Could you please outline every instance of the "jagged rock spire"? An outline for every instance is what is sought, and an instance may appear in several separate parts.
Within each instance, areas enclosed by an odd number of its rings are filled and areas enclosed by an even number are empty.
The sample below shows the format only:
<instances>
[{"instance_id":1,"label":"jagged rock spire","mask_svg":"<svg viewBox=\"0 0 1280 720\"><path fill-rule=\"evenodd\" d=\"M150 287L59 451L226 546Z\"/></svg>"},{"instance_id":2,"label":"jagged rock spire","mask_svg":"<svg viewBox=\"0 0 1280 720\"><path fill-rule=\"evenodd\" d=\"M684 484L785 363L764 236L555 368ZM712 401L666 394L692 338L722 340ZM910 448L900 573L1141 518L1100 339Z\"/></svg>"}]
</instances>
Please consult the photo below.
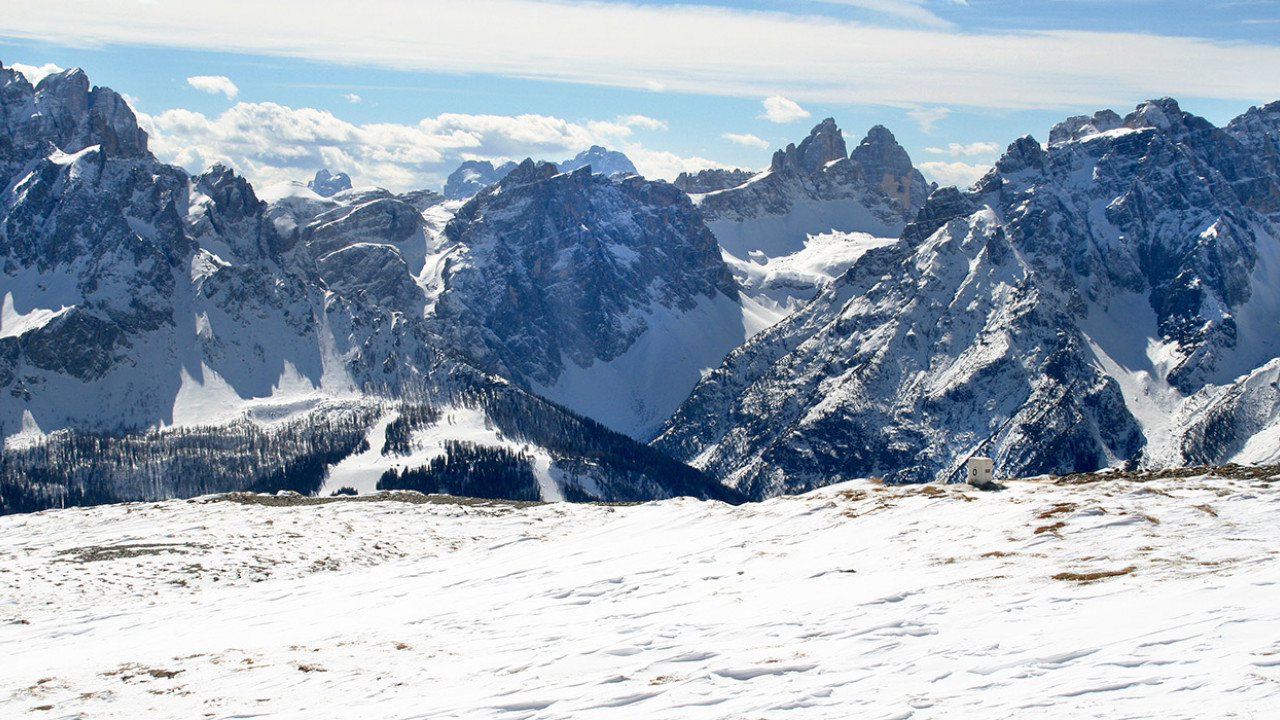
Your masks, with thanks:
<instances>
[{"instance_id":1,"label":"jagged rock spire","mask_svg":"<svg viewBox=\"0 0 1280 720\"><path fill-rule=\"evenodd\" d=\"M827 118L813 128L809 135L798 147L792 144L774 154L770 170L777 172L789 170L810 173L815 172L830 162L843 159L847 156L847 150L843 136L833 118Z\"/></svg>"}]
</instances>

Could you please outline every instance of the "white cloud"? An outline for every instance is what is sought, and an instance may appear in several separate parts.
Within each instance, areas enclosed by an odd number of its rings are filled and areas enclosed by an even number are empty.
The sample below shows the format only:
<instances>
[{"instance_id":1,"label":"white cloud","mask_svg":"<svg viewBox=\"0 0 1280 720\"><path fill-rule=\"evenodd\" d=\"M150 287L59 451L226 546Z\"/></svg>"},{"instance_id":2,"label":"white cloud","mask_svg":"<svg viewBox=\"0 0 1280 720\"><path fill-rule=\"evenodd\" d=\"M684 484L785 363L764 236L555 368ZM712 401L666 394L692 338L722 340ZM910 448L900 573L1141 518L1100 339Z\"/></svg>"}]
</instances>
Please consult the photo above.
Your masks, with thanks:
<instances>
[{"instance_id":1,"label":"white cloud","mask_svg":"<svg viewBox=\"0 0 1280 720\"><path fill-rule=\"evenodd\" d=\"M923 7L921 0L815 0L822 3L843 5L863 8L887 16L931 27L947 27L952 24Z\"/></svg>"},{"instance_id":2,"label":"white cloud","mask_svg":"<svg viewBox=\"0 0 1280 720\"><path fill-rule=\"evenodd\" d=\"M228 78L224 76L194 76L186 78L188 85L200 91L212 94L223 94L229 99L235 98L239 91L238 87Z\"/></svg>"},{"instance_id":3,"label":"white cloud","mask_svg":"<svg viewBox=\"0 0 1280 720\"><path fill-rule=\"evenodd\" d=\"M363 101L360 95L353 93L342 94L343 99L352 104L359 104Z\"/></svg>"},{"instance_id":4,"label":"white cloud","mask_svg":"<svg viewBox=\"0 0 1280 720\"><path fill-rule=\"evenodd\" d=\"M750 147L765 149L769 148L771 144L766 140L752 134L743 134L725 133L721 136L730 142Z\"/></svg>"},{"instance_id":5,"label":"white cloud","mask_svg":"<svg viewBox=\"0 0 1280 720\"><path fill-rule=\"evenodd\" d=\"M625 148L624 152L644 177L651 179L658 179L672 181L678 177L681 172L695 173L705 169L736 169L734 166L699 157L683 157L669 152L648 150L642 147L633 145Z\"/></svg>"},{"instance_id":6,"label":"white cloud","mask_svg":"<svg viewBox=\"0 0 1280 720\"><path fill-rule=\"evenodd\" d=\"M970 164L962 162L953 162L932 161L919 163L916 167L926 178L943 186L953 185L965 190L991 169L992 164Z\"/></svg>"},{"instance_id":7,"label":"white cloud","mask_svg":"<svg viewBox=\"0 0 1280 720\"><path fill-rule=\"evenodd\" d=\"M760 117L775 123L788 123L810 117L811 114L794 101L778 95L767 97L762 103L766 113Z\"/></svg>"},{"instance_id":8,"label":"white cloud","mask_svg":"<svg viewBox=\"0 0 1280 720\"><path fill-rule=\"evenodd\" d=\"M656 131L664 131L668 130L668 124L664 121L641 115L633 114L618 117L617 122L628 127Z\"/></svg>"},{"instance_id":9,"label":"white cloud","mask_svg":"<svg viewBox=\"0 0 1280 720\"><path fill-rule=\"evenodd\" d=\"M907 114L915 120L919 125L922 131L928 133L932 132L935 124L947 118L951 113L950 108L940 107L931 107L927 108L917 108L910 110Z\"/></svg>"},{"instance_id":10,"label":"white cloud","mask_svg":"<svg viewBox=\"0 0 1280 720\"><path fill-rule=\"evenodd\" d=\"M145 23L138 22L136 3L93 0L43 0L7 7L0 36L68 45L125 45L268 54L370 67L463 74L481 74L736 97L783 95L799 102L1034 109L1117 106L1164 95L1257 102L1280 97L1280 45L1140 33L1057 30L959 31L953 28L893 27L799 13L763 12L685 3L582 2L567 0L420 0L366 0L355 14L347 0L221 0L193 13L182 3L149 3ZM422 43L422 27L449 28ZM565 27L574 27L573 42L560 42Z\"/></svg>"},{"instance_id":11,"label":"white cloud","mask_svg":"<svg viewBox=\"0 0 1280 720\"><path fill-rule=\"evenodd\" d=\"M51 74L62 72L63 68L51 63L47 63L39 67L20 63L13 63L8 66L24 75L29 83L36 85L45 77Z\"/></svg>"},{"instance_id":12,"label":"white cloud","mask_svg":"<svg viewBox=\"0 0 1280 720\"><path fill-rule=\"evenodd\" d=\"M139 121L151 137L151 149L162 160L180 165L192 172L199 172L218 161L237 169L257 185L304 177L323 167L347 172L361 181L399 190L441 186L445 177L464 159L520 159L528 156L556 161L572 156L594 144L615 145L632 134L632 127L663 128L665 123L635 114L608 121L574 123L560 118L532 114L515 116L444 114L409 125L386 123L358 125L343 120L329 112L312 108L292 108L278 104L240 102L215 117L179 108L151 116L139 113ZM635 143L625 150L646 177L674 178L680 169L718 167L713 161L650 152Z\"/></svg>"},{"instance_id":13,"label":"white cloud","mask_svg":"<svg viewBox=\"0 0 1280 720\"><path fill-rule=\"evenodd\" d=\"M999 144L991 142L974 142L969 144L951 143L947 148L927 147L925 151L931 153L949 155L953 157L964 157L996 155L1002 150Z\"/></svg>"}]
</instances>

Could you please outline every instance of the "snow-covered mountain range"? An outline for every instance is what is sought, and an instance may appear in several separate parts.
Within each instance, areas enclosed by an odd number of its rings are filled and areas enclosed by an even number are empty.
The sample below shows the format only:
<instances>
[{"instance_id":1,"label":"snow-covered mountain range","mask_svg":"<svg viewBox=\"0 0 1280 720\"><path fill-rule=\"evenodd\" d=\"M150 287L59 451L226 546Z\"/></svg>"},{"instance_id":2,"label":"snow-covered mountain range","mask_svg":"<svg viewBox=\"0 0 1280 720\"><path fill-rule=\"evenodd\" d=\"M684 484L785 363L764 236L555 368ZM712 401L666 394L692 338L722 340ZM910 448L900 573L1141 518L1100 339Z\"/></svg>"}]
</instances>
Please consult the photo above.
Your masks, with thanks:
<instances>
[{"instance_id":1,"label":"snow-covered mountain range","mask_svg":"<svg viewBox=\"0 0 1280 720\"><path fill-rule=\"evenodd\" d=\"M127 104L107 88L92 88L80 70L50 75L33 88L19 72L0 67L4 196L0 341L0 434L6 438L0 468L3 509L39 507L43 503L159 498L212 490L281 487L317 491L327 470L392 429L400 433L400 443L378 442L355 484L371 489L390 471L405 473L440 457L457 462L434 473L441 485L413 478L413 487L464 488L469 495L496 492L472 481L510 469L509 497L634 500L683 494L734 499L736 494L687 467L476 368L485 358L467 358L439 332L446 323L428 311L445 289L430 283L453 247L432 223L442 197L426 191L396 196L378 188L335 189L328 198L296 183L265 189L266 203L248 182L222 166L195 177L154 160ZM467 442L443 443L439 427L457 425Z\"/></svg>"},{"instance_id":2,"label":"snow-covered mountain range","mask_svg":"<svg viewBox=\"0 0 1280 720\"><path fill-rule=\"evenodd\" d=\"M869 252L803 309L740 348L703 381L668 425L657 445L756 497L805 490L837 479L879 475L898 482L952 478L969 455L991 455L1003 473L1024 475L1125 465L1175 466L1190 462L1258 462L1276 459L1280 417L1274 385L1280 351L1280 235L1275 224L1280 187L1273 161L1278 105L1254 110L1222 130L1165 100L1144 103L1124 119L1109 111L1068 120L1054 128L1046 148L1028 136L1013 143L991 172L965 194L948 187L935 192L895 244Z\"/></svg>"},{"instance_id":3,"label":"snow-covered mountain range","mask_svg":"<svg viewBox=\"0 0 1280 720\"><path fill-rule=\"evenodd\" d=\"M968 192L929 185L887 128L873 127L850 152L834 119L825 120L760 172L706 171L668 183L642 178L623 154L595 146L567 163L465 164L444 190L395 194L323 169L313 180L257 188L224 166L194 177L154 159L127 103L77 70L50 75L33 87L22 74L0 66L0 436L6 437L0 473L13 508L52 499L164 497L180 491L163 474L181 466L195 478L183 493L280 485L330 491L326 473L369 491L388 473L430 487L479 489L468 480L500 466L514 497L636 499L684 493L729 499L760 498L874 474L897 482L952 478L969 455L992 455L1001 474L1274 460L1280 431L1280 231L1280 103L1253 109L1220 130L1169 100L1145 103L1124 118L1110 111L1069 119L1051 129L1047 146L1024 137ZM170 457L180 444L232 448L243 460L234 479L218 480L216 463ZM441 457L457 457L429 482L412 473ZM110 467L100 488L85 486L92 467ZM151 470L129 474L132 452Z\"/></svg>"}]
</instances>

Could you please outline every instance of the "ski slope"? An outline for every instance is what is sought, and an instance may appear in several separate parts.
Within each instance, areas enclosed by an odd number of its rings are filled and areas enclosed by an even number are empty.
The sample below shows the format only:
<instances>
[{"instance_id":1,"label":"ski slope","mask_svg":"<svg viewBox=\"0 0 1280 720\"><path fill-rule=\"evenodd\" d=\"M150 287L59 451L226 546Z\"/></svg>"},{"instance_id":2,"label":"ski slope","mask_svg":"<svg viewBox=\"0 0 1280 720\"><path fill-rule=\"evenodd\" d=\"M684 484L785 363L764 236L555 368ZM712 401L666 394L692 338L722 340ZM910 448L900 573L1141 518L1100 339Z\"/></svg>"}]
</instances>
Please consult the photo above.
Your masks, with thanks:
<instances>
[{"instance_id":1,"label":"ski slope","mask_svg":"<svg viewBox=\"0 0 1280 720\"><path fill-rule=\"evenodd\" d=\"M1041 479L1011 482L1004 493L981 493L965 486L888 488L863 480L741 507L679 499L635 506L494 504L436 498L437 502L349 501L303 505L304 500L246 495L247 503L203 499L51 511L0 520L0 716L18 718L594 718L1069 718L1270 717L1280 700L1279 491L1270 481L1199 477L1138 482L1113 478L1072 486Z\"/></svg>"}]
</instances>

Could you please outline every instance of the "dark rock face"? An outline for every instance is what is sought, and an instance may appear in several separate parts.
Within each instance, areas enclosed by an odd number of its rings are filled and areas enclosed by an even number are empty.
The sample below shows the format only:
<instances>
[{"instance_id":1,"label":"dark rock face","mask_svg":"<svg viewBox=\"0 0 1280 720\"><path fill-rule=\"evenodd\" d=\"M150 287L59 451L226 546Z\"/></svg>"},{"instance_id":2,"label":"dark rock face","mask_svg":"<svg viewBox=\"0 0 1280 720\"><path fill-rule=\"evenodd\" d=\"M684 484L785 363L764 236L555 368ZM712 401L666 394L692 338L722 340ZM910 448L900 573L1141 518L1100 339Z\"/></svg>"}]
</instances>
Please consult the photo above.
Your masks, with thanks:
<instances>
[{"instance_id":1,"label":"dark rock face","mask_svg":"<svg viewBox=\"0 0 1280 720\"><path fill-rule=\"evenodd\" d=\"M352 188L351 177L346 173L333 174L327 169L320 169L315 175L313 179L307 183L307 187L323 197L331 197L338 193Z\"/></svg>"},{"instance_id":2,"label":"dark rock face","mask_svg":"<svg viewBox=\"0 0 1280 720\"><path fill-rule=\"evenodd\" d=\"M676 310L691 310L700 298L722 293L736 299L736 287L721 258L716 243L687 196L669 184L646 181L636 176L613 181L584 169L561 174L554 165L527 160L494 187L468 202L446 228L446 237L467 251L451 259L443 273L445 287L436 309L441 332L488 370L525 382L553 383L567 361L583 366L617 357L647 328L640 309L654 303Z\"/></svg>"},{"instance_id":3,"label":"dark rock face","mask_svg":"<svg viewBox=\"0 0 1280 720\"><path fill-rule=\"evenodd\" d=\"M493 163L486 161L464 161L447 179L443 192L444 198L452 200L470 198L485 188L499 181L517 167L515 163L509 162L495 167Z\"/></svg>"},{"instance_id":4,"label":"dark rock face","mask_svg":"<svg viewBox=\"0 0 1280 720\"><path fill-rule=\"evenodd\" d=\"M629 175L638 175L639 173L629 158L623 153L609 150L601 146L596 145L585 151L578 154L572 159L559 163L560 172L569 172L587 166L592 168L591 173L609 176L616 174Z\"/></svg>"},{"instance_id":5,"label":"dark rock face","mask_svg":"<svg viewBox=\"0 0 1280 720\"><path fill-rule=\"evenodd\" d=\"M1265 211L1280 179L1266 163L1275 125L1270 110L1253 109L1223 132L1166 99L1144 103L1124 119L1109 110L1059 123L1047 150L1030 137L1015 141L990 174L966 194L949 187L933 193L895 246L871 252L803 310L736 350L697 387L654 444L676 457L691 460L754 498L796 491L847 478L878 475L897 482L951 477L970 454L994 456L1001 474L1022 475L1134 464L1220 463L1231 457L1280 410L1274 391L1275 323L1280 307L1273 290L1259 291L1275 273L1266 263L1280 237ZM1167 425L1144 426L1134 412L1149 418L1173 414ZM1166 410L1152 412L1152 394L1165 398ZM1171 410L1183 401L1197 413Z\"/></svg>"}]
</instances>

